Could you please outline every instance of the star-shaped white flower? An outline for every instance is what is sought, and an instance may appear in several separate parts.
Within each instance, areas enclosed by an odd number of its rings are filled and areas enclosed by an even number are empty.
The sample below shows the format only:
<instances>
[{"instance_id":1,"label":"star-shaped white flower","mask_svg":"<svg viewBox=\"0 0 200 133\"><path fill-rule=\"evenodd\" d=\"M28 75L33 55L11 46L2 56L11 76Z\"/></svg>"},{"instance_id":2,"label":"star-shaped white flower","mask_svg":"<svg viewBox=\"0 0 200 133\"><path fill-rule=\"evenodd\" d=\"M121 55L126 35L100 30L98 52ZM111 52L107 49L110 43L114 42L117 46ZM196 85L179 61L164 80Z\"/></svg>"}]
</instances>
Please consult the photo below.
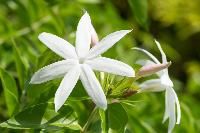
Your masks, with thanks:
<instances>
[{"instance_id":1,"label":"star-shaped white flower","mask_svg":"<svg viewBox=\"0 0 200 133\"><path fill-rule=\"evenodd\" d=\"M143 92L147 92L149 91L154 92L165 91L165 112L163 120L164 123L169 117L169 121L168 132L171 133L175 125L180 123L181 115L180 106L178 98L173 88L173 83L169 77L168 73L168 69L167 68L157 72L157 74L159 77L159 79L154 79L148 80L139 85L141 89L138 91ZM161 64L157 58L153 55L147 51L143 49L139 48L133 48L135 49L143 52L149 56L153 61L150 60L140 61L140 64L144 65ZM155 42L158 48L161 53L162 59L162 64L168 64L166 56L160 45L158 41L155 40ZM176 117L177 114L177 118ZM177 110L177 113L176 112Z\"/></svg>"},{"instance_id":2,"label":"star-shaped white flower","mask_svg":"<svg viewBox=\"0 0 200 133\"><path fill-rule=\"evenodd\" d=\"M34 84L38 84L60 77L64 77L61 82L59 87L56 92L54 100L55 106L55 110L58 111L65 102L75 86L78 80L80 79L86 91L91 98L98 107L105 109L107 108L107 101L102 88L93 71L93 70L105 72L130 77L134 77L135 73L132 67L122 62L107 58L99 56L110 48L124 36L132 30L123 30L115 32L110 34L104 38L99 42L94 47L90 48L91 41L97 41L97 35L94 35L95 31L92 26L89 14L86 12L81 18L79 22L77 27L75 47L65 40L55 35L48 33L41 33L39 36L39 40L43 42L50 49L60 56L64 58L64 60L60 61L54 63L44 67L35 73L32 78L30 83Z\"/></svg>"}]
</instances>

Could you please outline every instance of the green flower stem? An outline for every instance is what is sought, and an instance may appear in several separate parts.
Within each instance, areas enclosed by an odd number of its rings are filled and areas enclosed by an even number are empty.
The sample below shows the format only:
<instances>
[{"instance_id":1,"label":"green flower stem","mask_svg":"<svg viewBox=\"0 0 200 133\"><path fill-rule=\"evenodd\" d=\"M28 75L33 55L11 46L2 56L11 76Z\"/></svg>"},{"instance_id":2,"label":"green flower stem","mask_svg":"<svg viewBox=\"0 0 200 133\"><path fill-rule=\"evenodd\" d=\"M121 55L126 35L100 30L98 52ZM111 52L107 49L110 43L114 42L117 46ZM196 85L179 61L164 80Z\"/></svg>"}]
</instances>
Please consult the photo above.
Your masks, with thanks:
<instances>
[{"instance_id":1,"label":"green flower stem","mask_svg":"<svg viewBox=\"0 0 200 133\"><path fill-rule=\"evenodd\" d=\"M101 109L99 109L99 114L101 119L101 123L102 133L108 133L108 115L107 111L105 111Z\"/></svg>"},{"instance_id":2,"label":"green flower stem","mask_svg":"<svg viewBox=\"0 0 200 133\"><path fill-rule=\"evenodd\" d=\"M91 113L86 123L83 128L82 133L86 133L87 130L89 126L95 117L97 113L97 108L95 105L95 107Z\"/></svg>"}]
</instances>

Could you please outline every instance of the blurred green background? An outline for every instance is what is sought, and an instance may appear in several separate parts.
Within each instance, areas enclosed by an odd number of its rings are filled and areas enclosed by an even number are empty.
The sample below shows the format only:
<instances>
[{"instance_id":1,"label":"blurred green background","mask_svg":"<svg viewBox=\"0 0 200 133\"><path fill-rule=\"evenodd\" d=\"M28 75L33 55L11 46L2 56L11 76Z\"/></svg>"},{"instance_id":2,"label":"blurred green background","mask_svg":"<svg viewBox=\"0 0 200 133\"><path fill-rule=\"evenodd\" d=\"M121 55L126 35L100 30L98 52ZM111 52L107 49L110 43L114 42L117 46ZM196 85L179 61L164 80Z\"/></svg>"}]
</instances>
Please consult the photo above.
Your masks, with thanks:
<instances>
[{"instance_id":1,"label":"blurred green background","mask_svg":"<svg viewBox=\"0 0 200 133\"><path fill-rule=\"evenodd\" d=\"M106 56L122 60L133 66L136 60L140 58L147 58L136 52L129 49L135 46L142 47L153 53L156 57L160 57L159 52L154 43L153 39L156 38L161 44L168 57L172 64L169 69L169 73L175 84L175 88L180 101L182 112L181 124L175 127L174 132L187 133L195 133L200 132L200 39L200 0L0 0L0 67L2 72L9 73L9 76L1 75L2 82L0 82L0 122L4 122L13 114L7 110L6 102L16 103L16 101L6 101L6 94L3 88L5 79L8 78L7 88L12 92L12 88L18 88L17 92L13 92L19 96L18 101L20 103L18 108L22 108L36 101L34 100L45 101L46 95L53 97L54 92L49 92L49 84L34 86L30 86L29 83L31 76L34 72L43 66L60 59L56 55L46 48L37 38L38 34L45 31L55 34L64 38L73 44L75 37L76 26L79 20L85 10L89 12L94 26L98 34L100 39L106 35L117 30L126 29L132 29L134 30L104 55ZM129 118L130 132L166 132L168 123L162 124L162 117L164 113L164 93L148 93L133 96L133 100L139 100L131 110L132 114ZM86 115L79 115L85 120L89 112L83 109L82 104L77 104L78 108L83 110ZM20 132L22 131L2 128L0 128L0 132ZM53 81L54 84L58 85L59 81ZM35 132L38 130L28 130L31 132ZM95 130L91 129L91 132L96 132Z\"/></svg>"}]
</instances>

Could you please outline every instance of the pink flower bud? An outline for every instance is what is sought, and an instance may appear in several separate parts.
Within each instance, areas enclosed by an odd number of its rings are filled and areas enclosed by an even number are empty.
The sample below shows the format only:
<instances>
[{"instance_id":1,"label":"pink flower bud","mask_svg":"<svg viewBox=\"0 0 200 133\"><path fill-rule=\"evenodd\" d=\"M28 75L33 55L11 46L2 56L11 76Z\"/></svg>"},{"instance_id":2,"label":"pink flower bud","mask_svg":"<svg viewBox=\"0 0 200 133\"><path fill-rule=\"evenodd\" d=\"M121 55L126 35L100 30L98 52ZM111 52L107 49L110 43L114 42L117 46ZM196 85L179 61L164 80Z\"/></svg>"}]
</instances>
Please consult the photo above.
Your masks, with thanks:
<instances>
[{"instance_id":1,"label":"pink flower bud","mask_svg":"<svg viewBox=\"0 0 200 133\"><path fill-rule=\"evenodd\" d=\"M98 35L97 34L92 24L91 25L90 29L91 35L91 45L92 47L96 45L99 41Z\"/></svg>"},{"instance_id":2,"label":"pink flower bud","mask_svg":"<svg viewBox=\"0 0 200 133\"><path fill-rule=\"evenodd\" d=\"M137 76L142 77L150 75L162 70L168 68L171 64L171 62L166 62L168 63L156 64L146 65L141 68L140 69L137 74Z\"/></svg>"}]
</instances>

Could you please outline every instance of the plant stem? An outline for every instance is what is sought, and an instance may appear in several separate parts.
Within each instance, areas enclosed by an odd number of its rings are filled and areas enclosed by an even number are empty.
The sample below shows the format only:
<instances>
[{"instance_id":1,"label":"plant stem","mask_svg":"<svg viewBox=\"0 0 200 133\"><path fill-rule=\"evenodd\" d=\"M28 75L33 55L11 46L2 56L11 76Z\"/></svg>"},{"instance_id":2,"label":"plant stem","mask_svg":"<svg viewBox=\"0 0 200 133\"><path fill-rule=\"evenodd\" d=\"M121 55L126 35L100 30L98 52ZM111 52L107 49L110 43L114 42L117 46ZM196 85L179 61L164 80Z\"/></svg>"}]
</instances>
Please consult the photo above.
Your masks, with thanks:
<instances>
[{"instance_id":1,"label":"plant stem","mask_svg":"<svg viewBox=\"0 0 200 133\"><path fill-rule=\"evenodd\" d=\"M86 133L87 130L89 126L93 120L95 115L97 112L97 107L95 105L95 107L91 113L86 123L83 128L82 133Z\"/></svg>"}]
</instances>

